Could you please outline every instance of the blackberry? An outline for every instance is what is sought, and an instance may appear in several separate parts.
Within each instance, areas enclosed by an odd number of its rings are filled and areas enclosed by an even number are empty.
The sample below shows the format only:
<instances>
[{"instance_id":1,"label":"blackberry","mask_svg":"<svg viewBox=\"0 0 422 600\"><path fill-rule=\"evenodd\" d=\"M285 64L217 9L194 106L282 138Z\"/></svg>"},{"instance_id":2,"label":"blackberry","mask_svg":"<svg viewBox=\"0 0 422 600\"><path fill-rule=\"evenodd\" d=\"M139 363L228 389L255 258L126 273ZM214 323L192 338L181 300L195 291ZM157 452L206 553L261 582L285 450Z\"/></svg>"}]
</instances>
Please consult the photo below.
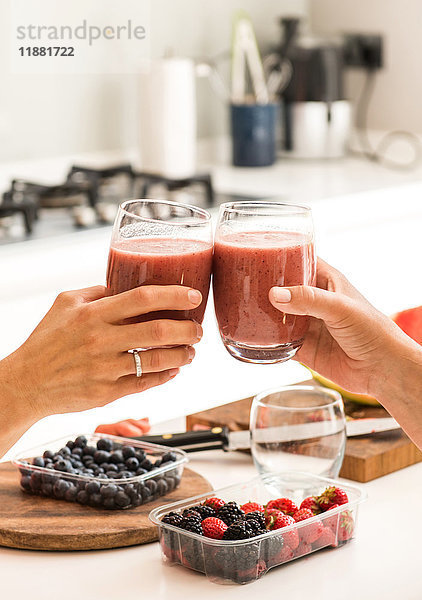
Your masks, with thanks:
<instances>
[{"instance_id":1,"label":"blackberry","mask_svg":"<svg viewBox=\"0 0 422 600\"><path fill-rule=\"evenodd\" d=\"M198 518L202 521L203 520L201 515L199 511L198 512L197 507L190 507L192 508L188 508L183 511L182 516L185 518L192 516L193 517Z\"/></svg>"},{"instance_id":2,"label":"blackberry","mask_svg":"<svg viewBox=\"0 0 422 600\"><path fill-rule=\"evenodd\" d=\"M251 519L249 519L246 521L250 527L254 537L262 534L267 533L267 531L265 527L263 528L257 520Z\"/></svg>"},{"instance_id":3,"label":"blackberry","mask_svg":"<svg viewBox=\"0 0 422 600\"><path fill-rule=\"evenodd\" d=\"M229 526L223 535L222 539L227 540L234 540L249 539L255 535L253 529L248 521L242 520L237 520Z\"/></svg>"},{"instance_id":4,"label":"blackberry","mask_svg":"<svg viewBox=\"0 0 422 600\"><path fill-rule=\"evenodd\" d=\"M175 512L169 512L162 518L162 522L165 523L172 525L178 528L183 520L183 516Z\"/></svg>"},{"instance_id":5,"label":"blackberry","mask_svg":"<svg viewBox=\"0 0 422 600\"><path fill-rule=\"evenodd\" d=\"M245 514L235 502L229 502L224 504L218 512L218 518L225 522L229 527L233 523L241 518Z\"/></svg>"},{"instance_id":6,"label":"blackberry","mask_svg":"<svg viewBox=\"0 0 422 600\"><path fill-rule=\"evenodd\" d=\"M185 530L199 535L203 535L201 523L201 518L196 516L188 516L183 518L180 524L180 527Z\"/></svg>"},{"instance_id":7,"label":"blackberry","mask_svg":"<svg viewBox=\"0 0 422 600\"><path fill-rule=\"evenodd\" d=\"M212 507L204 505L198 505L200 506L195 506L190 510L194 511L200 515L202 521L203 519L210 517L215 517L217 513L216 512Z\"/></svg>"},{"instance_id":8,"label":"blackberry","mask_svg":"<svg viewBox=\"0 0 422 600\"><path fill-rule=\"evenodd\" d=\"M252 520L258 522L261 530L262 528L265 532L266 530L266 525L264 513L263 513L259 511L253 511L251 512L246 514L244 518L248 521Z\"/></svg>"}]
</instances>

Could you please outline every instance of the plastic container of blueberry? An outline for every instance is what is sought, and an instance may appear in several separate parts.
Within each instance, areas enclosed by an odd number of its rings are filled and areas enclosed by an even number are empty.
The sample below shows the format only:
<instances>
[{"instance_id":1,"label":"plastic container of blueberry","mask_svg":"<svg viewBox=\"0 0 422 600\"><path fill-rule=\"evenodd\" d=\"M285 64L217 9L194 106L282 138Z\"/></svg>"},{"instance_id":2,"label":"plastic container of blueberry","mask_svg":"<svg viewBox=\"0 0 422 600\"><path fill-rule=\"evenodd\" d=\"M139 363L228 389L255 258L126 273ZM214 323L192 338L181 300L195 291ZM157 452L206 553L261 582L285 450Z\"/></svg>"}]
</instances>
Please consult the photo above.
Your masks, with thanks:
<instances>
[{"instance_id":1,"label":"plastic container of blueberry","mask_svg":"<svg viewBox=\"0 0 422 600\"><path fill-rule=\"evenodd\" d=\"M221 584L246 584L257 580L270 569L314 552L326 549L333 550L348 543L355 537L359 505L367 496L357 487L307 473L293 472L281 472L258 477L243 483L218 489L205 494L162 506L153 510L150 514L150 520L158 526L163 561L170 565L181 565L205 574L210 581ZM270 500L286 496L299 504L305 497L318 495L330 486L339 486L347 493L348 502L338 507L287 527L267 532L252 538L230 541L209 538L162 522L164 515L172 511L180 514L186 509L205 502L207 498L218 497L227 502L233 501L240 505L251 501L265 504ZM321 528L321 523L325 531L332 531L327 540L326 535L309 544L310 535L314 536L315 527Z\"/></svg>"},{"instance_id":2,"label":"plastic container of blueberry","mask_svg":"<svg viewBox=\"0 0 422 600\"><path fill-rule=\"evenodd\" d=\"M181 450L133 440L134 439L101 434L87 434L58 439L29 450L15 458L13 462L18 468L21 474L20 486L23 491L32 494L86 505L97 509L118 510L133 508L145 504L169 493L179 485L187 458L185 453Z\"/></svg>"}]
</instances>

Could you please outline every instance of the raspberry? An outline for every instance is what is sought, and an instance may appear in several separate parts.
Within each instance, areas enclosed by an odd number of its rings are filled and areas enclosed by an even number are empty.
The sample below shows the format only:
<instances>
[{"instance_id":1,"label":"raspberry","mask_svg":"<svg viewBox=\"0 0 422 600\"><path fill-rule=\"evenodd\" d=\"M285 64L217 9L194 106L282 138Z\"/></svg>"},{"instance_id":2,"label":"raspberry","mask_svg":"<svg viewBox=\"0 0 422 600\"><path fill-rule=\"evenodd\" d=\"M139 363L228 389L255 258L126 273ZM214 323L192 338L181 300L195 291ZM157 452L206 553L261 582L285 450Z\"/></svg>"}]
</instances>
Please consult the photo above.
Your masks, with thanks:
<instances>
[{"instance_id":1,"label":"raspberry","mask_svg":"<svg viewBox=\"0 0 422 600\"><path fill-rule=\"evenodd\" d=\"M298 509L297 505L293 501L288 498L280 498L273 500L269 501L266 506L266 511L275 509L281 511L285 514L292 516Z\"/></svg>"},{"instance_id":2,"label":"raspberry","mask_svg":"<svg viewBox=\"0 0 422 600\"><path fill-rule=\"evenodd\" d=\"M225 504L219 509L218 514L218 518L224 521L228 525L230 525L244 516L244 512L240 508L235 502L230 502Z\"/></svg>"},{"instance_id":3,"label":"raspberry","mask_svg":"<svg viewBox=\"0 0 422 600\"><path fill-rule=\"evenodd\" d=\"M214 539L222 539L224 534L228 527L222 520L215 517L207 517L202 522L202 528L203 534L207 537Z\"/></svg>"}]
</instances>

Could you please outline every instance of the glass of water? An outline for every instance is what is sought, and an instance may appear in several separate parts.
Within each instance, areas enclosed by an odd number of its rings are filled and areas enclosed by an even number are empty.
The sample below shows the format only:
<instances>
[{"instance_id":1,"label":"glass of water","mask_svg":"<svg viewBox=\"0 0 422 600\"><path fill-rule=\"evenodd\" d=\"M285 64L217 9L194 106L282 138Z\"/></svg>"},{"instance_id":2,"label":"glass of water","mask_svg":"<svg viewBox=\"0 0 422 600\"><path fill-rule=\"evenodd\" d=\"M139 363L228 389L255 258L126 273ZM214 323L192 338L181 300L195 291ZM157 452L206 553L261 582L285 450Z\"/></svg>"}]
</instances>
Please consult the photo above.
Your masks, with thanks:
<instances>
[{"instance_id":1,"label":"glass of water","mask_svg":"<svg viewBox=\"0 0 422 600\"><path fill-rule=\"evenodd\" d=\"M298 386L294 385L271 390L259 394L254 398L250 414L251 448L256 468L262 474L286 470L307 472L328 477L338 477L343 459L346 440L346 425L343 402L340 394L334 390L309 386Z\"/></svg>"}]
</instances>

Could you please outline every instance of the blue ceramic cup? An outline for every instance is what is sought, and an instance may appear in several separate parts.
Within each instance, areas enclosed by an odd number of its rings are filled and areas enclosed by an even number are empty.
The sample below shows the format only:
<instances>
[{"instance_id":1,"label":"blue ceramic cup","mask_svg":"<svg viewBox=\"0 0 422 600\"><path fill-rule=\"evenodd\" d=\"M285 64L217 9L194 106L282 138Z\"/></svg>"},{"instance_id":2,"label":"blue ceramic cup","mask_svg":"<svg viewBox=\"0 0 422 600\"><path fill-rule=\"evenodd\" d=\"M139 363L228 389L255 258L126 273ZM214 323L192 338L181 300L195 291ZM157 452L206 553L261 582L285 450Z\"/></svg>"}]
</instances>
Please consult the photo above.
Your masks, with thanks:
<instances>
[{"instance_id":1,"label":"blue ceramic cup","mask_svg":"<svg viewBox=\"0 0 422 600\"><path fill-rule=\"evenodd\" d=\"M260 167L272 165L275 161L276 157L276 126L277 104L231 104L231 113L232 153L232 161L234 166L251 167Z\"/></svg>"}]
</instances>

